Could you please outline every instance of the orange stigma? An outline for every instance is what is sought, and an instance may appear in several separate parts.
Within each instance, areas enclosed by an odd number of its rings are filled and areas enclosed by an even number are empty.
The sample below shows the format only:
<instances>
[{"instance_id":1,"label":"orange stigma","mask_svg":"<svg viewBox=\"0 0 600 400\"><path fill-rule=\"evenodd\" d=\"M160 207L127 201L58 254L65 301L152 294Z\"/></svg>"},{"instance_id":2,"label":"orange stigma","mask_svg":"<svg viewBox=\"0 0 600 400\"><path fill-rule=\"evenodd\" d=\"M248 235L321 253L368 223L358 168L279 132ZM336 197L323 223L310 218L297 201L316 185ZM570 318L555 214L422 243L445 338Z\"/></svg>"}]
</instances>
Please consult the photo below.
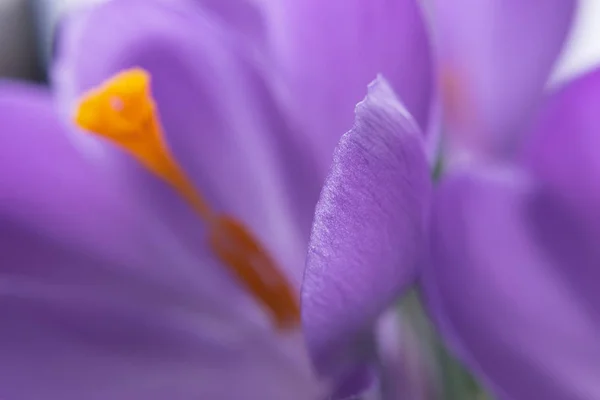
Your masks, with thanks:
<instances>
[{"instance_id":1,"label":"orange stigma","mask_svg":"<svg viewBox=\"0 0 600 400\"><path fill-rule=\"evenodd\" d=\"M222 263L228 267L248 289L253 296L269 310L279 328L284 329L298 327L300 320L300 311L297 296L285 276L265 249L261 246L256 238L235 218L215 212L195 188L190 180L171 154L165 142L150 88L150 76L144 69L134 68L122 72L113 77L99 87L86 93L80 102L75 115L75 123L81 128L108 139L122 148L135 158L149 171L169 184L189 203L201 220L207 224L209 233L208 241L214 253Z\"/></svg>"}]
</instances>

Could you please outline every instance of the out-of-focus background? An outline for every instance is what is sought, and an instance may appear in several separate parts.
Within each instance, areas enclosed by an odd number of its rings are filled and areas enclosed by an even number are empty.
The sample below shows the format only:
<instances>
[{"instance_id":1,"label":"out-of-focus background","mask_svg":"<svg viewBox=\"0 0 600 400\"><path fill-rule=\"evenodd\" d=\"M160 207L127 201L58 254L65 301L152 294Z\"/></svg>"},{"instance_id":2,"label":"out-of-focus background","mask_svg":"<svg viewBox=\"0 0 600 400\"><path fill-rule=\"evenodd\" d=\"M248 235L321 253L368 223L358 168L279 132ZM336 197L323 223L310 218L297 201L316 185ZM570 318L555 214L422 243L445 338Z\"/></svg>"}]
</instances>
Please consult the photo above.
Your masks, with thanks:
<instances>
[{"instance_id":1,"label":"out-of-focus background","mask_svg":"<svg viewBox=\"0 0 600 400\"><path fill-rule=\"evenodd\" d=\"M35 30L34 26L33 13L30 6L34 3L30 3L26 0L0 0L0 76L7 76L25 78L34 78L39 77L40 67L38 62Z\"/></svg>"},{"instance_id":2,"label":"out-of-focus background","mask_svg":"<svg viewBox=\"0 0 600 400\"><path fill-rule=\"evenodd\" d=\"M0 0L0 78L15 78L42 81L46 80L46 72L52 49L53 35L57 21L66 11L104 0ZM438 343L433 332L420 311L415 296L409 296L402 308L411 321L423 348L429 349L436 371L436 375L444 394L438 394L440 398L456 400L478 400L487 398L476 383L445 351ZM555 71L550 85L555 85L600 64L600 0L582 0L577 14L575 27L571 34L570 41ZM426 3L434 0L420 0Z\"/></svg>"},{"instance_id":3,"label":"out-of-focus background","mask_svg":"<svg viewBox=\"0 0 600 400\"><path fill-rule=\"evenodd\" d=\"M45 69L51 53L54 28L61 15L68 11L100 0L0 0L0 77L9 77L41 80L45 78Z\"/></svg>"}]
</instances>

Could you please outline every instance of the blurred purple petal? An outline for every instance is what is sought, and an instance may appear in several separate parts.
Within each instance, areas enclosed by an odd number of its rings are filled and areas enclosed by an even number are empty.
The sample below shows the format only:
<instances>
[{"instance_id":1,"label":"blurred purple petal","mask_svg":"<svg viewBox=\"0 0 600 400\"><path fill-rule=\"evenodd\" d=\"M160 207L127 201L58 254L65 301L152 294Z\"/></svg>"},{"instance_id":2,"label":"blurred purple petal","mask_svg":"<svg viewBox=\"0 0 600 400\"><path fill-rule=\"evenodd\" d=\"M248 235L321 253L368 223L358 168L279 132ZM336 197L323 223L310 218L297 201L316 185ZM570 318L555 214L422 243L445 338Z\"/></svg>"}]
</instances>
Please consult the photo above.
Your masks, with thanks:
<instances>
[{"instance_id":1,"label":"blurred purple petal","mask_svg":"<svg viewBox=\"0 0 600 400\"><path fill-rule=\"evenodd\" d=\"M305 137L320 164L329 167L332 152L344 132L352 127L354 105L364 97L364 88L379 72L387 78L423 131L427 129L432 92L432 73L430 47L419 5L416 0L310 0L266 1L266 10L270 17L270 29L271 45L275 50L285 74L285 81L290 84L289 103L293 114L305 131L311 133Z\"/></svg>"},{"instance_id":2,"label":"blurred purple petal","mask_svg":"<svg viewBox=\"0 0 600 400\"><path fill-rule=\"evenodd\" d=\"M600 115L597 110L600 99L600 68L570 83L549 98L533 128L529 142L524 151L525 162L532 168L538 178L551 190L564 201L567 206L585 222L600 236Z\"/></svg>"},{"instance_id":3,"label":"blurred purple petal","mask_svg":"<svg viewBox=\"0 0 600 400\"><path fill-rule=\"evenodd\" d=\"M569 219L567 223L580 227L580 234L571 236L569 241L564 240L558 245L553 245L550 249L555 255L577 264L565 270L565 277L579 288L581 296L586 298L596 313L600 313L600 297L596 293L597 284L600 280L600 251L597 246L600 239L600 139L598 135L600 128L600 118L597 112L597 105L600 100L600 70L596 70L571 82L550 97L534 126L530 140L524 150L524 162L533 169L535 176L542 181L545 190L551 194ZM561 227L550 226L544 226L543 231L547 236ZM577 248L578 260L569 259L573 247ZM590 258L590 253L598 256Z\"/></svg>"},{"instance_id":4,"label":"blurred purple petal","mask_svg":"<svg viewBox=\"0 0 600 400\"><path fill-rule=\"evenodd\" d=\"M446 121L452 134L459 135L471 145L481 146L491 151L504 151L511 146L540 99L545 85L569 30L577 0L459 0L455 1L435 0L434 11L434 22L438 42L439 70L441 82L444 87Z\"/></svg>"},{"instance_id":5,"label":"blurred purple petal","mask_svg":"<svg viewBox=\"0 0 600 400\"><path fill-rule=\"evenodd\" d=\"M73 147L53 109L49 94L41 89L6 84L0 93L0 140L2 173L0 181L0 313L3 317L0 326L0 393L8 398L112 399L217 398L247 398L249 392L258 399L317 398L316 383L313 379L299 339L274 336L268 323L223 267L213 261L200 236L194 237L183 221L198 221L181 202L178 207L164 207L141 201L139 188L109 174L111 164L91 162Z\"/></svg>"},{"instance_id":6,"label":"blurred purple petal","mask_svg":"<svg viewBox=\"0 0 600 400\"><path fill-rule=\"evenodd\" d=\"M356 107L356 120L354 128L343 136L335 153L333 166L318 203L310 244L302 292L304 325L310 349L319 370L326 374L337 374L345 368L344 364L361 357L361 351L370 354L369 329L378 317L412 280L415 267L421 256L421 244L430 191L429 169L419 128L382 77L370 85L368 96ZM349 348L364 339L365 343Z\"/></svg>"},{"instance_id":7,"label":"blurred purple petal","mask_svg":"<svg viewBox=\"0 0 600 400\"><path fill-rule=\"evenodd\" d=\"M582 238L575 225L566 224L560 208L524 176L513 170L488 170L480 173L460 173L448 178L439 189L434 204L432 254L431 264L423 273L423 283L429 308L445 338L466 364L485 379L485 383L501 398L527 400L535 398L551 400L587 400L600 397L600 386L597 379L600 373L600 343L598 339L599 315L587 302L589 287L575 286L565 275L575 275L586 265L600 265L598 254L586 250L586 244L573 238ZM553 248L568 250L560 258L555 255ZM584 253L590 258L582 259Z\"/></svg>"},{"instance_id":8,"label":"blurred purple petal","mask_svg":"<svg viewBox=\"0 0 600 400\"><path fill-rule=\"evenodd\" d=\"M49 393L60 399L110 399L221 398L227 399L250 398L275 400L293 398L300 400L318 399L316 383L310 377L300 340L287 345L247 317L223 296L209 296L205 289L220 282L209 271L220 267L203 262L196 265L205 283L193 302L183 303L176 292L172 293L159 286L153 287L144 275L132 277L125 268L88 256L79 249L70 249L52 243L50 239L3 224L0 233L3 267L0 273L0 312L3 316L3 323L0 327L0 350L3 354L0 369L3 378L0 391L9 398L45 398ZM154 266L169 270L164 264Z\"/></svg>"}]
</instances>

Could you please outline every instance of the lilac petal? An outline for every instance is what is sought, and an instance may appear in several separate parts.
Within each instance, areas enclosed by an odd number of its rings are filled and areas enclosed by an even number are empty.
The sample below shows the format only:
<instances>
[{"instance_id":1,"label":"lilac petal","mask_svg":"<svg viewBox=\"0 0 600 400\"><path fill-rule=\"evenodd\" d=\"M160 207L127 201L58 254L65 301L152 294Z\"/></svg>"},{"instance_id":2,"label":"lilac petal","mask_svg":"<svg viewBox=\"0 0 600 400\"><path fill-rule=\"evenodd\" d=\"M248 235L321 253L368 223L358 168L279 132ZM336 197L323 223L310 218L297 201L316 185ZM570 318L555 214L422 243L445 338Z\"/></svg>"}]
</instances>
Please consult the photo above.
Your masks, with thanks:
<instances>
[{"instance_id":1,"label":"lilac petal","mask_svg":"<svg viewBox=\"0 0 600 400\"><path fill-rule=\"evenodd\" d=\"M0 372L3 378L0 391L8 398L113 399L213 398L226 399L318 399L318 384L311 378L307 361L299 351L303 350L302 341L284 343L237 310L223 310L219 301L228 300L203 294L196 297L198 303L183 303L176 298L177 293L167 293L159 286L154 288L146 282L144 274L132 279L125 268L90 257L79 249L68 249L32 232L25 233L9 224L3 224L0 233L3 267L0 271L0 313L3 317L0 333ZM219 285L218 278L205 271L203 278L206 283ZM200 264L198 268L210 269L216 266Z\"/></svg>"},{"instance_id":2,"label":"lilac petal","mask_svg":"<svg viewBox=\"0 0 600 400\"><path fill-rule=\"evenodd\" d=\"M316 399L317 384L310 376L308 365L302 354L303 347L296 338L290 343L273 335L249 299L239 289L226 271L212 260L198 236L195 246L173 224L182 220L194 220L190 213L182 217L170 207L160 209L138 200L137 193L107 172L107 165L91 163L71 145L52 107L49 94L41 89L4 84L0 90L0 170L0 313L2 320L0 326L0 393L7 398L114 399L214 398L231 399L249 398L278 400L283 398Z\"/></svg>"},{"instance_id":3,"label":"lilac petal","mask_svg":"<svg viewBox=\"0 0 600 400\"><path fill-rule=\"evenodd\" d=\"M516 171L500 170L477 173L462 173L448 178L438 191L434 203L431 265L423 271L423 284L428 306L444 337L467 365L477 372L500 398L526 400L535 398L553 400L587 400L599 397L600 351L598 310L589 307L583 287L574 285L567 275L576 274L586 263L599 265L600 257L585 248L584 240L576 242L573 238L582 238L576 227L567 223L560 209L530 181ZM567 243L569 252L558 258L551 248L564 248ZM582 259L582 251L589 255L587 260Z\"/></svg>"},{"instance_id":4,"label":"lilac petal","mask_svg":"<svg viewBox=\"0 0 600 400\"><path fill-rule=\"evenodd\" d=\"M312 135L306 137L314 153L318 155L317 161L329 166L332 153L342 134L352 127L354 105L364 97L364 88L379 72L385 76L424 132L427 128L432 94L432 73L430 47L419 4L416 0L292 0L294 1L267 2L266 10L269 16L271 44L275 50L289 86L288 100L293 114L298 121Z\"/></svg>"},{"instance_id":5,"label":"lilac petal","mask_svg":"<svg viewBox=\"0 0 600 400\"><path fill-rule=\"evenodd\" d=\"M537 178L543 182L544 188L554 196L575 224L582 226L583 234L588 240L573 236L570 242L563 242L561 246L553 246L552 251L562 258L572 242L589 243L587 252L580 251L581 258L576 268L571 267L568 279L572 280L581 289L581 294L586 297L594 309L600 312L600 297L596 294L597 283L600 279L600 270L597 263L587 261L586 254L597 248L597 244L600 237L600 180L600 142L598 135L600 120L595 106L600 100L600 68L567 85L549 98L533 128L529 142L523 152L523 160L533 171Z\"/></svg>"},{"instance_id":6,"label":"lilac petal","mask_svg":"<svg viewBox=\"0 0 600 400\"><path fill-rule=\"evenodd\" d=\"M157 102L161 121L171 150L212 206L232 214L248 224L290 272L299 285L312 217L321 182L304 145L281 114L265 80L271 73L257 48L250 45L242 32L223 22L228 17L240 17L212 7L207 11L200 7L200 2L163 2L156 0L125 0L107 3L66 21L61 32L58 60L54 72L57 89L64 103L71 104L75 96L106 79L119 70L133 66L140 66L151 72L153 94Z\"/></svg>"},{"instance_id":7,"label":"lilac petal","mask_svg":"<svg viewBox=\"0 0 600 400\"><path fill-rule=\"evenodd\" d=\"M370 85L366 99L357 106L355 127L344 135L335 153L333 166L318 203L310 243L302 291L304 325L310 350L320 372L327 374L337 374L360 355L355 353L371 350L362 346L349 347L358 341L386 308L412 280L415 267L421 256L422 237L431 184L423 142L419 129L404 107L396 98L390 86L382 77Z\"/></svg>"},{"instance_id":8,"label":"lilac petal","mask_svg":"<svg viewBox=\"0 0 600 400\"><path fill-rule=\"evenodd\" d=\"M560 196L567 206L594 230L596 234L600 235L600 156L600 116L597 112L597 105L600 101L600 69L596 69L562 88L550 97L544 107L531 132L529 141L523 151L524 161L555 195Z\"/></svg>"},{"instance_id":9,"label":"lilac petal","mask_svg":"<svg viewBox=\"0 0 600 400\"><path fill-rule=\"evenodd\" d=\"M436 0L434 8L434 26L438 42L438 55L439 71L445 95L445 112L448 129L470 145L480 146L493 151L504 151L511 146L528 118L535 109L556 59L560 52L570 27L577 0L462 0L454 1Z\"/></svg>"}]
</instances>

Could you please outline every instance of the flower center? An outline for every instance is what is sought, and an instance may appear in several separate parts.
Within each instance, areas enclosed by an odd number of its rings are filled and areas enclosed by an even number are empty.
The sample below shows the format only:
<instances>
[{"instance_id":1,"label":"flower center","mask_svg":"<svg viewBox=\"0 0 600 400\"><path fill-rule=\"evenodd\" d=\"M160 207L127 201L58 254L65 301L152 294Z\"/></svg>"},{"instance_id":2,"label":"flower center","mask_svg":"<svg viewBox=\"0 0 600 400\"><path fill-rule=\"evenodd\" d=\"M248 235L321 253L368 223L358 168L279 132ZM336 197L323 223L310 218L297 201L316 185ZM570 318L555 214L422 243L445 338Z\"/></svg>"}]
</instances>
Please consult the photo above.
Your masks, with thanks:
<instances>
[{"instance_id":1,"label":"flower center","mask_svg":"<svg viewBox=\"0 0 600 400\"><path fill-rule=\"evenodd\" d=\"M119 73L100 86L86 93L81 100L75 115L75 123L80 127L110 140L121 147L140 162L146 169L169 184L185 199L208 228L208 242L215 255L246 287L252 295L270 311L278 328L283 329L293 328L299 325L300 319L299 303L295 293L285 276L265 249L245 226L233 217L216 213L205 200L171 154L165 142L150 89L150 75L142 69L134 68Z\"/></svg>"}]
</instances>

